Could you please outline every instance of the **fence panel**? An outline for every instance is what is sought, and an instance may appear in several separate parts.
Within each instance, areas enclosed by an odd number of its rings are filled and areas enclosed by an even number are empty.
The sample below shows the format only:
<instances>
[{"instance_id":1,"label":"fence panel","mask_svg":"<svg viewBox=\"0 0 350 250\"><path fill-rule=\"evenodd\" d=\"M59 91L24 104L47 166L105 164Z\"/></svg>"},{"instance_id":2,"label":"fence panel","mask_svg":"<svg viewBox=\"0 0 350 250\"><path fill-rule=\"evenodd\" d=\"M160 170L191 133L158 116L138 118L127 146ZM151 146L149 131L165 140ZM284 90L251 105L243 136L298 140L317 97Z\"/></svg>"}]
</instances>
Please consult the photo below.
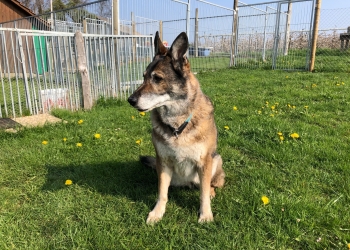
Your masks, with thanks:
<instances>
[{"instance_id":1,"label":"fence panel","mask_svg":"<svg viewBox=\"0 0 350 250\"><path fill-rule=\"evenodd\" d=\"M76 46L73 33L64 33L0 28L0 117L13 117L47 112L54 108L65 108L71 110L82 108L82 101L81 78L77 69ZM152 36L128 36L94 35L84 34L85 48L93 101L101 97L112 97L125 98L141 84L143 78L142 73L153 57Z\"/></svg>"}]
</instances>

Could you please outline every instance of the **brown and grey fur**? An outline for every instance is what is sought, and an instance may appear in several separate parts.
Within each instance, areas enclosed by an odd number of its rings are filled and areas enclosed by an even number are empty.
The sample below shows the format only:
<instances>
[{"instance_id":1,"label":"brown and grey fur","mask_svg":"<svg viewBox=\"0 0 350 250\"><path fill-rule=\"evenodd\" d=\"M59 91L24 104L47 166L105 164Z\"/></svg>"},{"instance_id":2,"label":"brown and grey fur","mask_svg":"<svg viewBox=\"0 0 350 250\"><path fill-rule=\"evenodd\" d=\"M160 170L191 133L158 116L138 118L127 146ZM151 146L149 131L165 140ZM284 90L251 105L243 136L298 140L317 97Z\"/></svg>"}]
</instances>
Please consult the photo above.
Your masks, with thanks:
<instances>
[{"instance_id":1,"label":"brown and grey fur","mask_svg":"<svg viewBox=\"0 0 350 250\"><path fill-rule=\"evenodd\" d=\"M158 202L148 216L147 223L153 223L159 221L163 216L168 198L168 191L169 185L180 186L190 186L194 185L200 187L200 209L199 222L214 221L210 203L215 194L214 187L223 187L225 175L223 170L221 157L217 152L217 131L214 119L212 102L202 92L198 81L191 71L189 62L185 54L188 48L188 39L186 33L181 33L174 41L170 49L165 48L161 41L157 32L155 38L155 56L144 73L144 82L128 99L129 103L140 111L151 111L152 133L152 139L156 153L156 157L141 157L141 163L156 168L158 177ZM192 113L192 118L181 134L175 137L172 128L179 128Z\"/></svg>"}]
</instances>

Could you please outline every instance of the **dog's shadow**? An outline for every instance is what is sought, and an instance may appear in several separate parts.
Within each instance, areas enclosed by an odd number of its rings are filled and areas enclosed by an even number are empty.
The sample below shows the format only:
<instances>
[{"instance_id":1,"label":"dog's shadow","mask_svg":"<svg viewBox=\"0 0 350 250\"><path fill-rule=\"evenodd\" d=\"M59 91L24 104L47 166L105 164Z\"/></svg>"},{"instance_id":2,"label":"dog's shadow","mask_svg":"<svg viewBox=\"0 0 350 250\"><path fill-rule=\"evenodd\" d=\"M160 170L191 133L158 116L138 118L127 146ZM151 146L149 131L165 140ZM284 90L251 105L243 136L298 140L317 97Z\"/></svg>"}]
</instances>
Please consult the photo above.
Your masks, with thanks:
<instances>
[{"instance_id":1,"label":"dog's shadow","mask_svg":"<svg viewBox=\"0 0 350 250\"><path fill-rule=\"evenodd\" d=\"M138 161L122 162L115 162L99 162L81 165L69 165L65 166L47 165L46 181L42 187L42 191L48 191L55 192L65 187L65 181L69 179L73 181L73 185L79 185L103 194L125 197L136 202L142 202L151 209L155 204L158 190L157 185L157 176L156 171L142 166ZM169 200L176 203L179 206L189 211L198 210L199 204L199 195L198 191L187 188L170 187L169 192Z\"/></svg>"}]
</instances>

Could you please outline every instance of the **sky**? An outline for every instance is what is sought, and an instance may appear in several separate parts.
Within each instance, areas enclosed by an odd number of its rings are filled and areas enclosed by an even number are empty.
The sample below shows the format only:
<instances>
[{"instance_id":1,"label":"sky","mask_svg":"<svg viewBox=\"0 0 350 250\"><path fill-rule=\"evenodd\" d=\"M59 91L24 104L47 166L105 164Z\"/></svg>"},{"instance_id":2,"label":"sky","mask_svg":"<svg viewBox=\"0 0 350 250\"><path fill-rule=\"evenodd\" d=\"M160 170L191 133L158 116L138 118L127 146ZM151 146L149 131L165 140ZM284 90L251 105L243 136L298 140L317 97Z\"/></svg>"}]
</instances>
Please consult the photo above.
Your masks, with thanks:
<instances>
[{"instance_id":1,"label":"sky","mask_svg":"<svg viewBox=\"0 0 350 250\"><path fill-rule=\"evenodd\" d=\"M350 0L322 0L321 7L321 9L330 9L345 8L350 7ZM210 2L218 4L227 7L231 7L232 9L232 0L212 0L208 2ZM244 0L241 2L243 2L247 4L253 4L258 3L269 2L273 0Z\"/></svg>"}]
</instances>

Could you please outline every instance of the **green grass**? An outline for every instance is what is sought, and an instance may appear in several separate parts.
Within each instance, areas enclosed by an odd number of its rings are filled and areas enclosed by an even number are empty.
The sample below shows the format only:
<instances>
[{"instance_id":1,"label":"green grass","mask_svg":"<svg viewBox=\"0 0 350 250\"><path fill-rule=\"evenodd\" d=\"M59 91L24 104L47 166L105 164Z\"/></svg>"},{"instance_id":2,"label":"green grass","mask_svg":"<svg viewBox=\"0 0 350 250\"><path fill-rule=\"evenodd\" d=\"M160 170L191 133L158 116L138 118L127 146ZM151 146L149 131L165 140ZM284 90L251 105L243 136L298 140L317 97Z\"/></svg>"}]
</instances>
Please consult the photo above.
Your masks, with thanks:
<instances>
[{"instance_id":1,"label":"green grass","mask_svg":"<svg viewBox=\"0 0 350 250\"><path fill-rule=\"evenodd\" d=\"M350 80L348 73L312 73L229 69L198 74L204 92L208 94L214 103L216 120L219 132L218 149L223 158L227 179L225 187L219 190L212 202L215 222L207 224L198 224L199 191L185 188L170 188L167 210L162 221L152 227L145 224L148 212L153 208L157 194L157 178L155 172L145 168L138 162L139 155L154 154L150 134L149 114L142 116L124 101L102 100L90 111L69 112L57 109L54 114L68 122L41 128L22 129L16 134L0 132L1 153L0 158L0 249L347 249L350 242L350 127ZM261 199L264 194L270 199L270 203L264 206ZM300 139L294 139L289 136L293 133L299 133ZM65 186L66 179L73 180L73 185ZM283 133L284 141L279 140L278 132ZM100 139L93 139L96 133L102 134ZM139 147L135 142L139 139L143 140ZM47 145L41 144L44 140L48 141ZM83 147L75 146L79 141Z\"/></svg>"}]
</instances>

